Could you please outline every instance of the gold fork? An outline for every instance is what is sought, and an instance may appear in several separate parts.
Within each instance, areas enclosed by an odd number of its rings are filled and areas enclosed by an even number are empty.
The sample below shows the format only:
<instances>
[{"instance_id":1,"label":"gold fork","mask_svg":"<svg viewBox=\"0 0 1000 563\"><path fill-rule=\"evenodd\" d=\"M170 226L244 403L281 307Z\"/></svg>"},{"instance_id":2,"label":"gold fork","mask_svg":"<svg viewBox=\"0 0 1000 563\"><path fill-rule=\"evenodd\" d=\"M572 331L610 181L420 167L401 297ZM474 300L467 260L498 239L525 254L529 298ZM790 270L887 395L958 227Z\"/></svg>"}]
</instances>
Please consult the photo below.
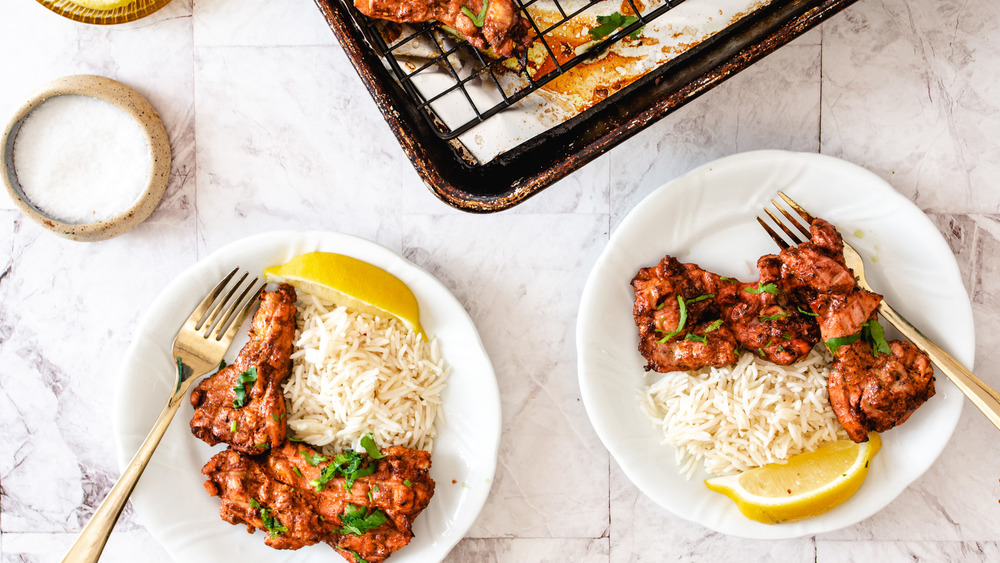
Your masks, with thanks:
<instances>
[{"instance_id":1,"label":"gold fork","mask_svg":"<svg viewBox=\"0 0 1000 563\"><path fill-rule=\"evenodd\" d=\"M987 417L1000 430L1000 393L991 388L938 346L926 337L883 299L879 306L879 312L910 341L928 355L932 361ZM810 238L809 226L815 217L779 190L778 195L808 223L804 227L776 200L770 201L774 206L806 239ZM863 259L856 250L844 241L844 255L846 264L853 272L860 287L873 292L865 277ZM796 244L800 243L804 240L799 236L769 209L764 209L766 213L783 232ZM757 217L758 221L780 248L787 248L789 244L761 218Z\"/></svg>"},{"instance_id":2,"label":"gold fork","mask_svg":"<svg viewBox=\"0 0 1000 563\"><path fill-rule=\"evenodd\" d=\"M84 528L64 559L64 563L97 562L112 530L136 484L193 382L218 367L243 322L257 301L257 296L264 287L263 282L254 290L258 277L243 286L249 274L245 273L225 292L240 268L235 268L205 297L180 328L173 342L173 352L177 374L173 392L139 449L117 482Z\"/></svg>"}]
</instances>

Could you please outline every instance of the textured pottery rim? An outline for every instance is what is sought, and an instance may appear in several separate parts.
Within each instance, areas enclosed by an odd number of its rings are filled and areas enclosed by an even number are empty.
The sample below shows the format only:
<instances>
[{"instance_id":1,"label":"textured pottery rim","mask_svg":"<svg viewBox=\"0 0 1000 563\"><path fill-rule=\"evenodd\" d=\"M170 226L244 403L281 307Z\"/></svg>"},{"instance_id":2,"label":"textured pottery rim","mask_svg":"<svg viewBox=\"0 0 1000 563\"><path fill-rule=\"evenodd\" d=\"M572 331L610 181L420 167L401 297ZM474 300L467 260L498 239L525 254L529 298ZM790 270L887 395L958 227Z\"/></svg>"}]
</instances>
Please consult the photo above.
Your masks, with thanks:
<instances>
[{"instance_id":1,"label":"textured pottery rim","mask_svg":"<svg viewBox=\"0 0 1000 563\"><path fill-rule=\"evenodd\" d=\"M63 237L81 241L105 240L129 231L147 218L158 204L165 190L170 171L171 153L167 133L157 111L141 94L121 83L109 78L93 75L74 75L57 79L43 86L18 108L5 129L0 146L0 173L7 191L19 210L34 221ZM46 100L61 95L83 95L109 103L123 111L137 122L146 138L150 150L151 164L145 191L127 208L117 215L95 223L71 224L52 218L30 203L17 181L13 160L14 140L22 122L29 113Z\"/></svg>"},{"instance_id":2,"label":"textured pottery rim","mask_svg":"<svg viewBox=\"0 0 1000 563\"><path fill-rule=\"evenodd\" d=\"M69 19L83 23L103 25L125 23L134 21L153 13L170 3L172 0L135 0L127 5L109 10L99 10L78 5L71 0L36 0L50 10Z\"/></svg>"}]
</instances>

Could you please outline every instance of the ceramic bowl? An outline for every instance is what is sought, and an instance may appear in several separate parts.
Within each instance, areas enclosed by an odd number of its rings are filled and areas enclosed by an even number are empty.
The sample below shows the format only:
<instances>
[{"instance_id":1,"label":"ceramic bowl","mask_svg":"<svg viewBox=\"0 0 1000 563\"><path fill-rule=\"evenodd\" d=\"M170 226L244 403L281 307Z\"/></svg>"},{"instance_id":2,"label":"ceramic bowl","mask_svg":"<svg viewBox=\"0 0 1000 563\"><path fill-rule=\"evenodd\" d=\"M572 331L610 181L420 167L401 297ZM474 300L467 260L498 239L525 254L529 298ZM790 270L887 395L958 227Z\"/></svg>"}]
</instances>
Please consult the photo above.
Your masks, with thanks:
<instances>
[{"instance_id":1,"label":"ceramic bowl","mask_svg":"<svg viewBox=\"0 0 1000 563\"><path fill-rule=\"evenodd\" d=\"M50 10L67 18L84 23L95 24L116 24L125 23L137 20L150 14L169 4L171 0L136 0L124 6L108 10L99 10L78 5L71 0L38 0L38 2Z\"/></svg>"},{"instance_id":2,"label":"ceramic bowl","mask_svg":"<svg viewBox=\"0 0 1000 563\"><path fill-rule=\"evenodd\" d=\"M29 218L61 236L80 241L94 241L108 239L131 230L149 216L162 198L169 176L171 157L168 137L160 117L150 103L139 93L119 82L105 77L90 75L75 75L58 79L42 87L18 108L3 133L0 155L0 175L9 194L17 207ZM14 168L13 149L16 136L22 122L31 111L46 100L59 95L82 95L98 99L113 105L135 119L147 139L151 154L151 164L145 191L127 208L117 215L95 223L77 224L66 223L47 215L29 201L18 182Z\"/></svg>"}]
</instances>

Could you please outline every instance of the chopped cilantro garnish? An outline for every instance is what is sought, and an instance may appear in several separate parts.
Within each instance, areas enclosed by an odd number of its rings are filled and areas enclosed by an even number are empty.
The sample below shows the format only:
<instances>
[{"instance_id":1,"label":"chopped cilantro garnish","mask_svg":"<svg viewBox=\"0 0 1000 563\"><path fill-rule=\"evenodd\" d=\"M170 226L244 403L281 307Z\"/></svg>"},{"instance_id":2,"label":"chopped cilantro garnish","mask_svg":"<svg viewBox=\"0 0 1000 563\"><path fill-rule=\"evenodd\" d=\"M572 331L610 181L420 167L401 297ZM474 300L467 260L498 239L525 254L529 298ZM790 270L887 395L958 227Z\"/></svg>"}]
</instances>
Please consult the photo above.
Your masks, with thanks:
<instances>
[{"instance_id":1,"label":"chopped cilantro garnish","mask_svg":"<svg viewBox=\"0 0 1000 563\"><path fill-rule=\"evenodd\" d=\"M679 319L677 328L672 332L668 333L661 339L656 342L663 343L677 335L683 330L687 317L687 310L684 298L678 294L677 299L679 306Z\"/></svg>"},{"instance_id":2,"label":"chopped cilantro garnish","mask_svg":"<svg viewBox=\"0 0 1000 563\"><path fill-rule=\"evenodd\" d=\"M412 487L412 483L410 480L406 479L404 479L403 484L408 487Z\"/></svg>"},{"instance_id":3,"label":"chopped cilantro garnish","mask_svg":"<svg viewBox=\"0 0 1000 563\"><path fill-rule=\"evenodd\" d=\"M224 358L223 360L221 360L217 368L215 369L220 370L224 368L227 366L227 363Z\"/></svg>"},{"instance_id":4,"label":"chopped cilantro garnish","mask_svg":"<svg viewBox=\"0 0 1000 563\"><path fill-rule=\"evenodd\" d=\"M385 457L385 454L382 454L375 443L371 433L369 433L361 438L360 443L371 459L380 459Z\"/></svg>"},{"instance_id":5,"label":"chopped cilantro garnish","mask_svg":"<svg viewBox=\"0 0 1000 563\"><path fill-rule=\"evenodd\" d=\"M640 20L635 16L625 16L617 11L607 16L596 16L597 24L599 25L589 30L589 34L593 40L600 40L610 35L617 29L627 27ZM631 39L636 37L641 29L630 34Z\"/></svg>"},{"instance_id":6,"label":"chopped cilantro garnish","mask_svg":"<svg viewBox=\"0 0 1000 563\"><path fill-rule=\"evenodd\" d=\"M761 284L759 282L757 288L744 288L744 292L750 293L752 294L769 293L773 295L778 295L778 290L777 285L773 283Z\"/></svg>"},{"instance_id":7,"label":"chopped cilantro garnish","mask_svg":"<svg viewBox=\"0 0 1000 563\"><path fill-rule=\"evenodd\" d=\"M825 342L830 351L835 355L840 346L848 345L862 339L871 345L873 357L881 353L891 354L891 348L885 338L883 329L877 319L872 320L862 324L860 332L855 334L831 339Z\"/></svg>"},{"instance_id":8,"label":"chopped cilantro garnish","mask_svg":"<svg viewBox=\"0 0 1000 563\"><path fill-rule=\"evenodd\" d=\"M703 343L707 343L707 338L704 336L690 333L685 336L684 340L698 342Z\"/></svg>"},{"instance_id":9,"label":"chopped cilantro garnish","mask_svg":"<svg viewBox=\"0 0 1000 563\"><path fill-rule=\"evenodd\" d=\"M303 478L303 475L297 466L293 466L292 470L298 477Z\"/></svg>"},{"instance_id":10,"label":"chopped cilantro garnish","mask_svg":"<svg viewBox=\"0 0 1000 563\"><path fill-rule=\"evenodd\" d=\"M704 332L706 334L714 331L721 327L723 323L723 319L717 319L707 326Z\"/></svg>"},{"instance_id":11,"label":"chopped cilantro garnish","mask_svg":"<svg viewBox=\"0 0 1000 563\"><path fill-rule=\"evenodd\" d=\"M365 507L348 504L345 509L345 513L340 516L342 526L337 532L345 535L349 534L360 535L385 523L388 519L385 513L379 510L374 510L368 514Z\"/></svg>"},{"instance_id":12,"label":"chopped cilantro garnish","mask_svg":"<svg viewBox=\"0 0 1000 563\"><path fill-rule=\"evenodd\" d=\"M787 333L783 333L782 335L782 339L788 341L792 340L792 335Z\"/></svg>"},{"instance_id":13,"label":"chopped cilantro garnish","mask_svg":"<svg viewBox=\"0 0 1000 563\"><path fill-rule=\"evenodd\" d=\"M875 357L880 353L891 354L892 351L885 338L883 329L877 319L873 319L863 325L862 337L872 345L872 352Z\"/></svg>"},{"instance_id":14,"label":"chopped cilantro garnish","mask_svg":"<svg viewBox=\"0 0 1000 563\"><path fill-rule=\"evenodd\" d=\"M344 453L334 456L333 461L323 469L319 479L310 481L310 485L318 492L323 490L328 482L335 477L340 476L345 477L344 489L349 491L356 480L374 473L375 469L374 465L363 467L364 459L357 451L350 450Z\"/></svg>"},{"instance_id":15,"label":"chopped cilantro garnish","mask_svg":"<svg viewBox=\"0 0 1000 563\"><path fill-rule=\"evenodd\" d=\"M261 449L265 449L265 450L270 448L269 444L265 442L266 443L261 443L255 444L254 448Z\"/></svg>"},{"instance_id":16,"label":"chopped cilantro garnish","mask_svg":"<svg viewBox=\"0 0 1000 563\"><path fill-rule=\"evenodd\" d=\"M260 506L259 502L256 499L252 498L251 497L249 505L254 508L259 508Z\"/></svg>"},{"instance_id":17,"label":"chopped cilantro garnish","mask_svg":"<svg viewBox=\"0 0 1000 563\"><path fill-rule=\"evenodd\" d=\"M238 376L237 385L232 388L236 394L236 398L233 402L233 408L241 408L246 405L247 399L245 384L255 382L258 378L256 367L252 366L249 370L245 371Z\"/></svg>"},{"instance_id":18,"label":"chopped cilantro garnish","mask_svg":"<svg viewBox=\"0 0 1000 563\"><path fill-rule=\"evenodd\" d=\"M817 315L819 314L804 310L801 306L797 306L797 310L802 314L809 316L815 317L819 316Z\"/></svg>"},{"instance_id":19,"label":"chopped cilantro garnish","mask_svg":"<svg viewBox=\"0 0 1000 563\"><path fill-rule=\"evenodd\" d=\"M232 420L230 424L230 429L231 433L235 433L238 431L239 427L239 421L237 420Z\"/></svg>"},{"instance_id":20,"label":"chopped cilantro garnish","mask_svg":"<svg viewBox=\"0 0 1000 563\"><path fill-rule=\"evenodd\" d=\"M285 416L284 412L283 411L280 415L273 413L270 414L271 418L276 422L280 422Z\"/></svg>"},{"instance_id":21,"label":"chopped cilantro garnish","mask_svg":"<svg viewBox=\"0 0 1000 563\"><path fill-rule=\"evenodd\" d=\"M265 528L268 530L269 537L273 538L289 530L282 524L279 519L271 514L272 509L266 508L261 508L260 513L261 519Z\"/></svg>"},{"instance_id":22,"label":"chopped cilantro garnish","mask_svg":"<svg viewBox=\"0 0 1000 563\"><path fill-rule=\"evenodd\" d=\"M693 303L709 299L715 297L715 294L704 294L691 300L687 300L687 303Z\"/></svg>"},{"instance_id":23,"label":"chopped cilantro garnish","mask_svg":"<svg viewBox=\"0 0 1000 563\"><path fill-rule=\"evenodd\" d=\"M306 461L310 466L316 467L321 463L327 461L327 458L321 454L317 453L311 453L307 450L303 449L298 452L302 454Z\"/></svg>"},{"instance_id":24,"label":"chopped cilantro garnish","mask_svg":"<svg viewBox=\"0 0 1000 563\"><path fill-rule=\"evenodd\" d=\"M856 341L860 338L860 333L840 337L832 338L826 341L825 344L832 354L836 354L838 349L842 346L849 345Z\"/></svg>"},{"instance_id":25,"label":"chopped cilantro garnish","mask_svg":"<svg viewBox=\"0 0 1000 563\"><path fill-rule=\"evenodd\" d=\"M478 15L473 13L468 7L462 7L460 11L469 18L477 28L482 28L485 22L485 16L486 16L489 4L489 0L484 0L483 8Z\"/></svg>"},{"instance_id":26,"label":"chopped cilantro garnish","mask_svg":"<svg viewBox=\"0 0 1000 563\"><path fill-rule=\"evenodd\" d=\"M355 559L355 563L370 563L365 559L356 551L352 549L346 549Z\"/></svg>"},{"instance_id":27,"label":"chopped cilantro garnish","mask_svg":"<svg viewBox=\"0 0 1000 563\"><path fill-rule=\"evenodd\" d=\"M781 319L791 315L787 313L780 313L774 315L759 317L758 320L761 321L771 321Z\"/></svg>"}]
</instances>

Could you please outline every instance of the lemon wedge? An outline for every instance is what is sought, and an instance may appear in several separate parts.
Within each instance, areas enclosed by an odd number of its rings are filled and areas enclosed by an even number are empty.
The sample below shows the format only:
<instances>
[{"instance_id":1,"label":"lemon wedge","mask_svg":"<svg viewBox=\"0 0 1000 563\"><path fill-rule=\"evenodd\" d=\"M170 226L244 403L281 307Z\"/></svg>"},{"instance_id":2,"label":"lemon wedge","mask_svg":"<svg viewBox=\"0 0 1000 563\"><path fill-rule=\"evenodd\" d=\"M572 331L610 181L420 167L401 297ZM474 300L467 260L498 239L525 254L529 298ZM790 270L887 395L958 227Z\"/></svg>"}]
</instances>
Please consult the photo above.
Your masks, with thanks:
<instances>
[{"instance_id":1,"label":"lemon wedge","mask_svg":"<svg viewBox=\"0 0 1000 563\"><path fill-rule=\"evenodd\" d=\"M72 3L80 6L86 8L98 10L110 10L130 4L136 0L71 0Z\"/></svg>"},{"instance_id":2,"label":"lemon wedge","mask_svg":"<svg viewBox=\"0 0 1000 563\"><path fill-rule=\"evenodd\" d=\"M867 475L869 463L882 445L878 433L871 432L867 442L859 444L849 440L841 440L821 447L814 451L793 456L784 464L770 464L735 475L712 478L705 481L707 488L725 495L735 502L742 513L750 519L767 524L790 522L820 515L843 503L857 491Z\"/></svg>"},{"instance_id":3,"label":"lemon wedge","mask_svg":"<svg viewBox=\"0 0 1000 563\"><path fill-rule=\"evenodd\" d=\"M419 321L419 306L415 296L405 283L383 269L355 258L339 254L322 252L313 252L297 256L283 265L271 267L263 270L267 282L287 283L300 290L359 312L381 316L390 316L399 320L409 329L420 333L425 341L426 335Z\"/></svg>"}]
</instances>

